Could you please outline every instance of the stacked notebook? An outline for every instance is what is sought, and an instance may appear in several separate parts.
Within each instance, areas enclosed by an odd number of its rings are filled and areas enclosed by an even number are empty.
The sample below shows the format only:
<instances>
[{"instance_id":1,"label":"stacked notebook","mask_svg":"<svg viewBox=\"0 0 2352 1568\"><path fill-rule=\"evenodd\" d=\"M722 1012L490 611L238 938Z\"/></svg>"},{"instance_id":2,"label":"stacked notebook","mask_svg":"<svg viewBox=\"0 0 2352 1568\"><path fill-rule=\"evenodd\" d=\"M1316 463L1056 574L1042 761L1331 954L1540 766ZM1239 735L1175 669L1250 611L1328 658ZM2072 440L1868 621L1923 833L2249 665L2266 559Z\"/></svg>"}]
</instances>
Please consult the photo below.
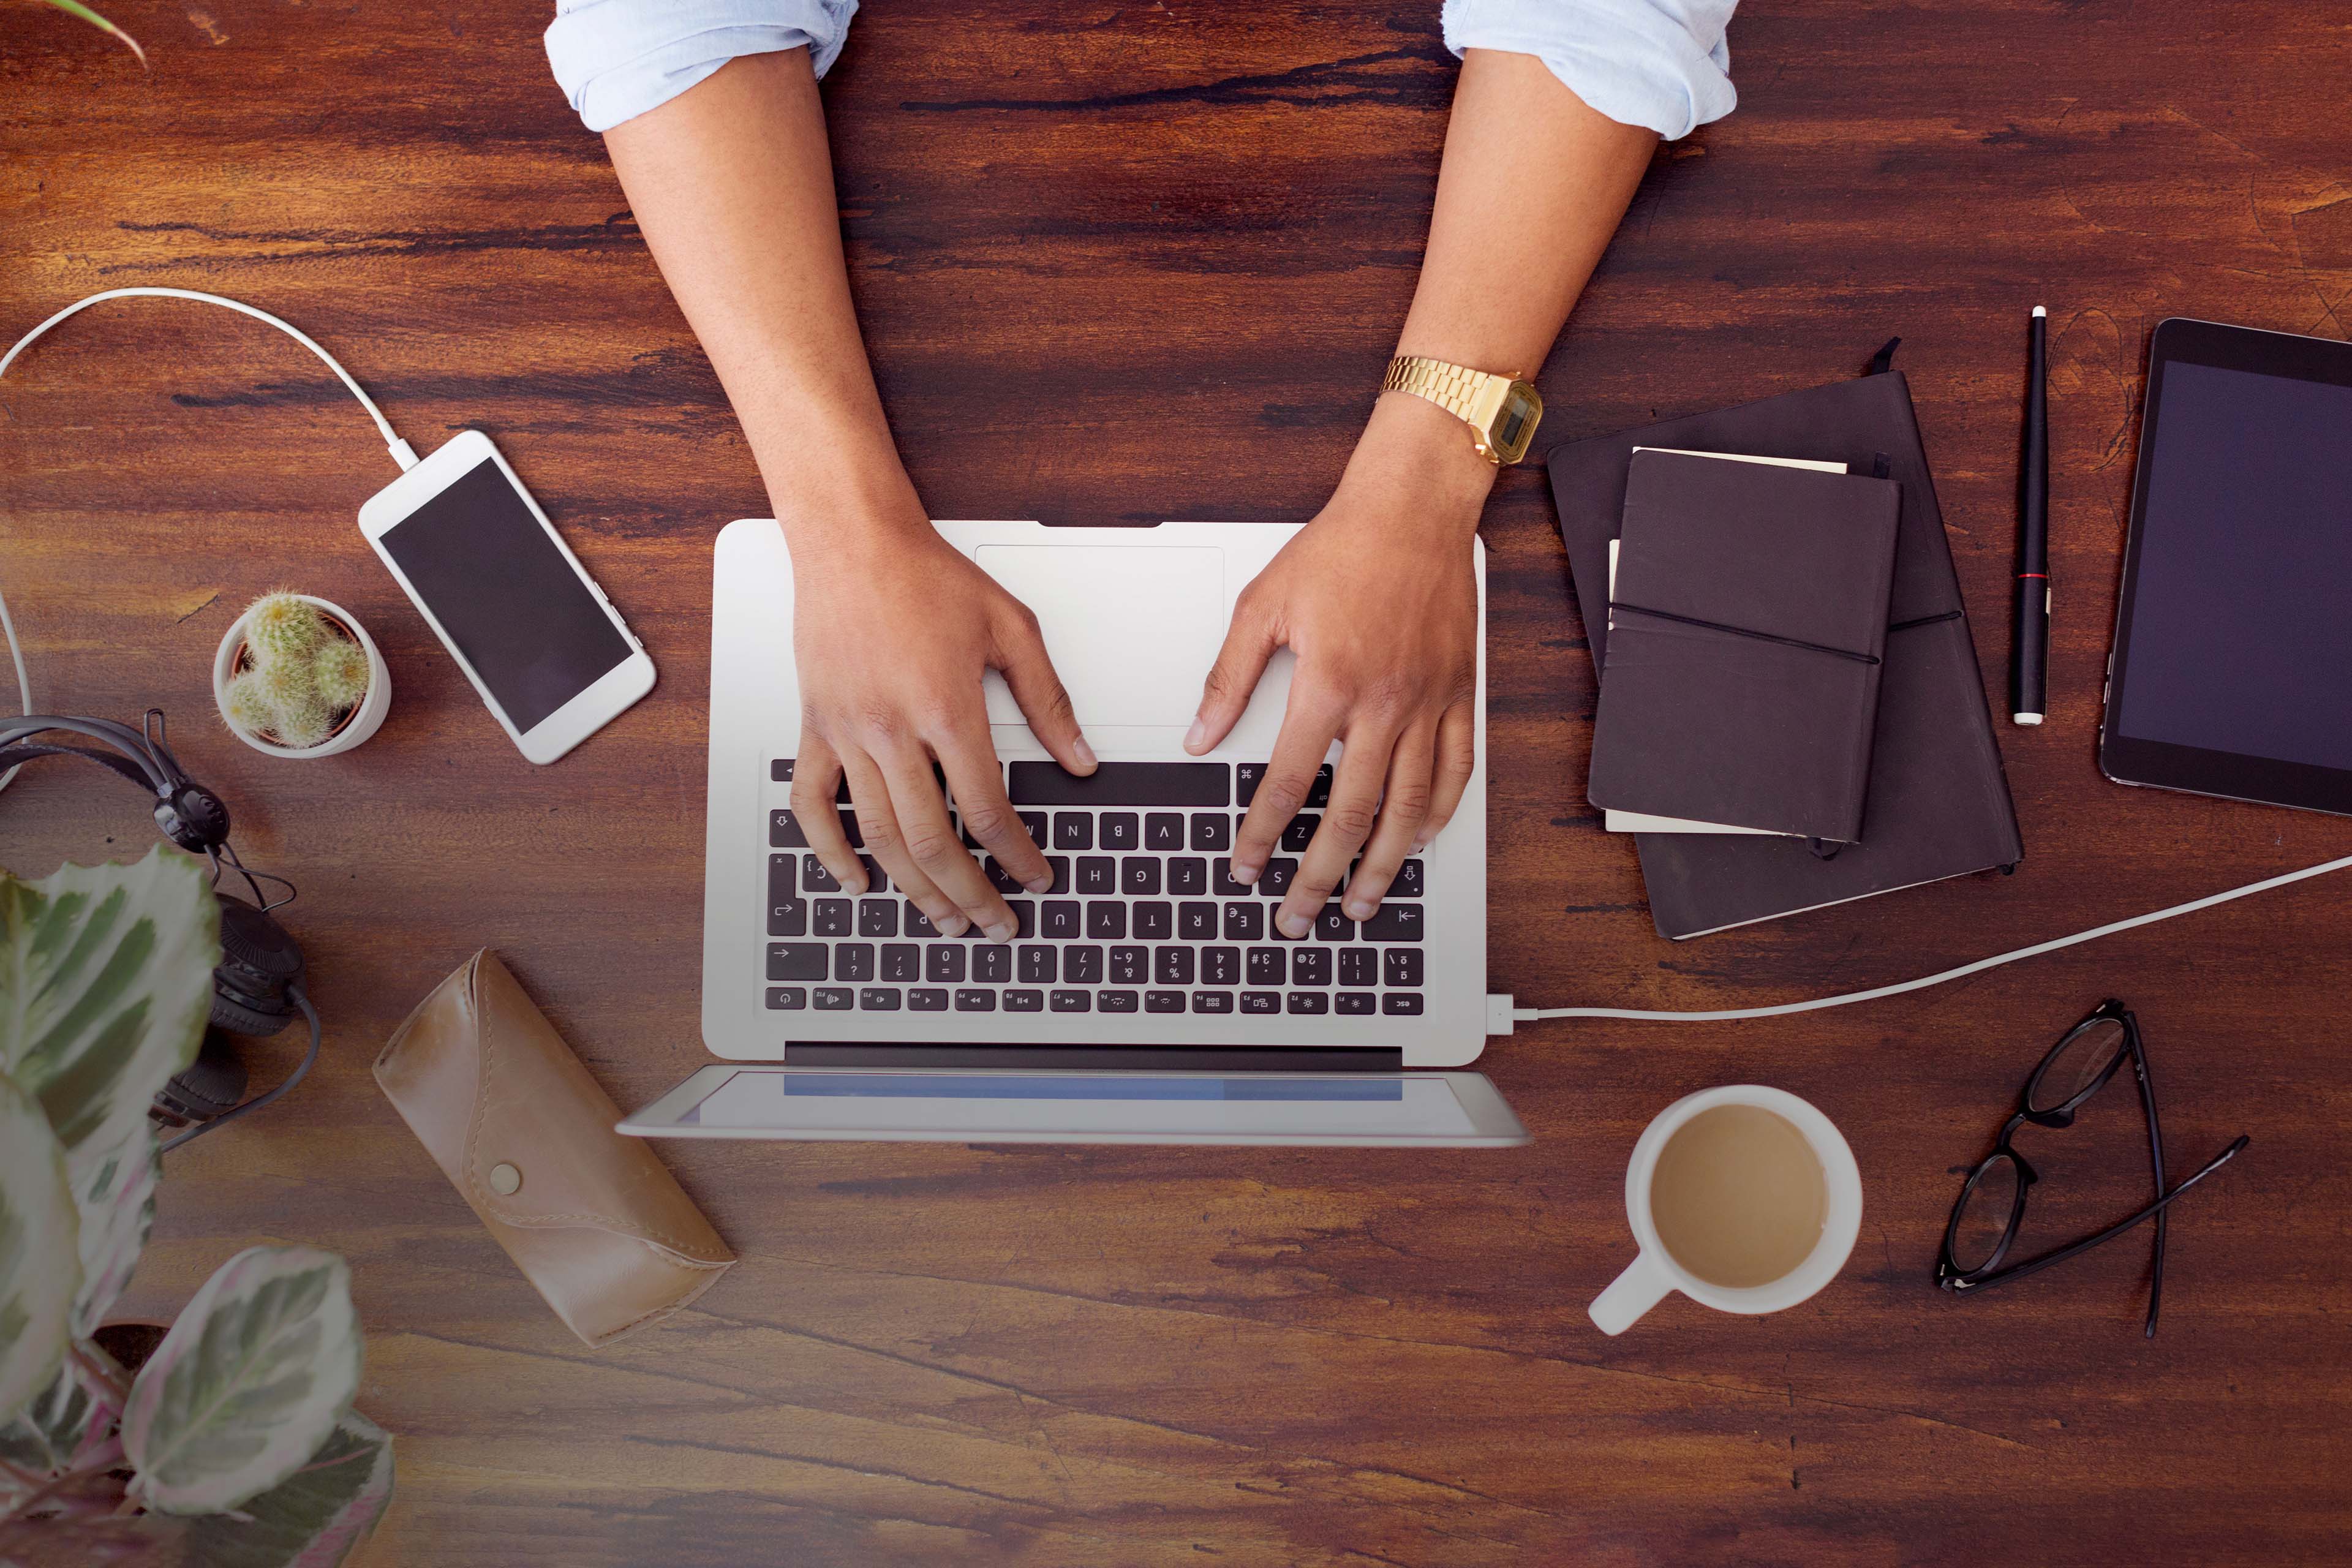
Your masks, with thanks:
<instances>
[{"instance_id":1,"label":"stacked notebook","mask_svg":"<svg viewBox=\"0 0 2352 1568\"><path fill-rule=\"evenodd\" d=\"M1678 940L1955 876L2015 865L2022 848L1949 552L1904 377L1892 371L1554 449L1547 459L1587 635L1601 679L1590 795L1618 827L1633 827L1658 931Z\"/></svg>"}]
</instances>

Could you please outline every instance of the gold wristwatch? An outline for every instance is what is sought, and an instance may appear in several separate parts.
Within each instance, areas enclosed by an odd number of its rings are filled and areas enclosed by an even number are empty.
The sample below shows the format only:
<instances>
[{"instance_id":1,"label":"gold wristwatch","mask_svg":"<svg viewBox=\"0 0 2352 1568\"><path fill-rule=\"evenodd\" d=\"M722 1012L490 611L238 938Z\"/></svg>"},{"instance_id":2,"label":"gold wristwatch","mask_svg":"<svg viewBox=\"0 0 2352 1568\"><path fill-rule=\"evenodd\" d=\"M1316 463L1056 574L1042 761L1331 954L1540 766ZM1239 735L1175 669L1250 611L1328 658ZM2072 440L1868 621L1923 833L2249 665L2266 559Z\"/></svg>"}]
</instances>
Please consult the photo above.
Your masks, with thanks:
<instances>
[{"instance_id":1,"label":"gold wristwatch","mask_svg":"<svg viewBox=\"0 0 2352 1568\"><path fill-rule=\"evenodd\" d=\"M1498 466L1518 463L1525 456L1542 414L1542 402L1535 388L1513 374L1491 374L1419 356L1401 355L1393 358L1382 381L1382 391L1401 391L1423 398L1456 416L1469 425L1476 451Z\"/></svg>"}]
</instances>

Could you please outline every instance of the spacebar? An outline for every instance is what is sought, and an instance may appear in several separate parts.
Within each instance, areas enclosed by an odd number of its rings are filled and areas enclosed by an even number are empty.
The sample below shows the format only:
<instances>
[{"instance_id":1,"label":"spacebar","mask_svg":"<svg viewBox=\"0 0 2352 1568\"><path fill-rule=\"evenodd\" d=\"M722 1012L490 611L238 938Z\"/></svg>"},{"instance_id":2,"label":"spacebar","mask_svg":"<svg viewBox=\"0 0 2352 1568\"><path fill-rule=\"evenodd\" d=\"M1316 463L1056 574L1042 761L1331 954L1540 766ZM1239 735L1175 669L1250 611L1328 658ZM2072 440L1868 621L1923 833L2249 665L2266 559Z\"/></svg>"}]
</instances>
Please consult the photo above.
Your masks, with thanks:
<instances>
[{"instance_id":1,"label":"spacebar","mask_svg":"<svg viewBox=\"0 0 2352 1568\"><path fill-rule=\"evenodd\" d=\"M1230 804L1230 768L1218 763L1105 763L1091 775L1080 777L1067 773L1055 763L1014 761L1010 766L1010 798L1014 805L1059 805L1221 806Z\"/></svg>"}]
</instances>

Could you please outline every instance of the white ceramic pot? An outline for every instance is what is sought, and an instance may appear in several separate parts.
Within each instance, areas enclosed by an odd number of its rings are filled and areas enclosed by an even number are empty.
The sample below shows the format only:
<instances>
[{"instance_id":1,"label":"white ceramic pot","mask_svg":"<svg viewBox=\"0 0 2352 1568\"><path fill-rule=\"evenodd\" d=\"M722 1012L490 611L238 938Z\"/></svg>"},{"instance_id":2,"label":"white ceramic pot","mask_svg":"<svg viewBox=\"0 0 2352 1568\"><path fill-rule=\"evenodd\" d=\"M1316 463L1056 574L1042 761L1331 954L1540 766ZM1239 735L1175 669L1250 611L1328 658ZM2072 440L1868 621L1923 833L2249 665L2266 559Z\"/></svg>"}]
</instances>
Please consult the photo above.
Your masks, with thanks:
<instances>
[{"instance_id":1,"label":"white ceramic pot","mask_svg":"<svg viewBox=\"0 0 2352 1568\"><path fill-rule=\"evenodd\" d=\"M288 749L228 720L225 697L229 681L236 674L245 639L246 615L240 615L226 630L216 651L212 679L216 708L232 731L251 747L273 756L300 759L324 758L352 750L375 734L388 712L391 698L390 672L379 649L361 622L348 611L329 601L309 595L294 595L349 630L365 654L370 671L367 693L360 705L326 741L308 749Z\"/></svg>"}]
</instances>

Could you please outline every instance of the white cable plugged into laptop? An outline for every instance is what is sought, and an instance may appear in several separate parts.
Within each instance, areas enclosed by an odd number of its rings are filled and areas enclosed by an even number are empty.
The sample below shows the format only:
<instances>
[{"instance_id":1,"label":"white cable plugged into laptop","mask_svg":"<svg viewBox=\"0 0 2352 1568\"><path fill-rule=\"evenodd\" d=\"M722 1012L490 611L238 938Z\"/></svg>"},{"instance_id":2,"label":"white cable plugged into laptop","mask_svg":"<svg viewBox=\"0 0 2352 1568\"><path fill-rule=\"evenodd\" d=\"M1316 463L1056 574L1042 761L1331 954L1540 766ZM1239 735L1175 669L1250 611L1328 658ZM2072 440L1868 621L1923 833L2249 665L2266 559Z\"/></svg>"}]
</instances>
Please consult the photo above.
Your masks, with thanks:
<instances>
[{"instance_id":1,"label":"white cable plugged into laptop","mask_svg":"<svg viewBox=\"0 0 2352 1568\"><path fill-rule=\"evenodd\" d=\"M2021 961L2168 920L2352 867L2349 855L2202 898L1977 961L1929 975L1867 990L1793 1003L1751 1008L1680 1011L1595 1007L1533 1008L1515 1006L1511 995L1489 996L1489 1033L1509 1035L1517 1023L1565 1018L1605 1018L1624 1020L1692 1022L1756 1019L1791 1015L1873 1001L1932 987Z\"/></svg>"}]
</instances>

